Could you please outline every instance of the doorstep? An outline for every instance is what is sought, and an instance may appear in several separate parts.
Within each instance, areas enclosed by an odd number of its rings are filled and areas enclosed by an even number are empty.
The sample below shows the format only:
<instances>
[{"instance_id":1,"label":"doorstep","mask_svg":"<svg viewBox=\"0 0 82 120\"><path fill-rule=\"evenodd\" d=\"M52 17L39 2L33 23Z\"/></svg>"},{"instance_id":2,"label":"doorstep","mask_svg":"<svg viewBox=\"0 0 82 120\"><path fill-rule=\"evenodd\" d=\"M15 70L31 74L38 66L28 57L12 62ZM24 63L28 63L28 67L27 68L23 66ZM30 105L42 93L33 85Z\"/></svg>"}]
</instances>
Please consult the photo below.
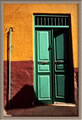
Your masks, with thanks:
<instances>
[{"instance_id":1,"label":"doorstep","mask_svg":"<svg viewBox=\"0 0 82 120\"><path fill-rule=\"evenodd\" d=\"M77 107L77 105L73 103L69 103L59 102L53 102L55 103L50 105L57 106L66 106L73 107Z\"/></svg>"}]
</instances>

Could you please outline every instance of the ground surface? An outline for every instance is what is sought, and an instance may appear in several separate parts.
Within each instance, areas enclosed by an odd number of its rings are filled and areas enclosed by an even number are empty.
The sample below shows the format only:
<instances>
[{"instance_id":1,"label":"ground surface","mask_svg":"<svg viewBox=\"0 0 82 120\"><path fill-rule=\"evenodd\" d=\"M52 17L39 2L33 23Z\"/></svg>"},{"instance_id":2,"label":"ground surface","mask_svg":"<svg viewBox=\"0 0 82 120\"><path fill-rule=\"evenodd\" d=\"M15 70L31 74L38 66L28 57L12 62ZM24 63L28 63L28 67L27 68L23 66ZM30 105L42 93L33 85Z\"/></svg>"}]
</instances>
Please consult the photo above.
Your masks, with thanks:
<instances>
[{"instance_id":1,"label":"ground surface","mask_svg":"<svg viewBox=\"0 0 82 120\"><path fill-rule=\"evenodd\" d=\"M5 115L3 116L78 116L78 112L77 108L75 104L61 103L54 103L56 104L43 105L33 106L29 108L16 108L12 109L4 110L3 114Z\"/></svg>"}]
</instances>

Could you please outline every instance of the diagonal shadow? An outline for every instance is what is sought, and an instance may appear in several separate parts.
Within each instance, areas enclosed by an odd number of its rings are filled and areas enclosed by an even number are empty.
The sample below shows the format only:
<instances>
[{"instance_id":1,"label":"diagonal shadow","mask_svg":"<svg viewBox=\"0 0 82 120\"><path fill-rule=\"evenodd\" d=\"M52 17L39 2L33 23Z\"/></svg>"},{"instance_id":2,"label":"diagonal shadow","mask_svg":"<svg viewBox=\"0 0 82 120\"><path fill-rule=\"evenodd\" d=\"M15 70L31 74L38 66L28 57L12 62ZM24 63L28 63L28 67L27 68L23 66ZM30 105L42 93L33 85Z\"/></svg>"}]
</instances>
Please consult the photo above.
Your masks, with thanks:
<instances>
[{"instance_id":1,"label":"diagonal shadow","mask_svg":"<svg viewBox=\"0 0 82 120\"><path fill-rule=\"evenodd\" d=\"M15 108L15 109L20 108L27 108L32 107L33 99L34 101L34 90L33 86L27 85L25 85L10 101L7 102L6 109L12 109ZM10 108L8 106L9 102L10 104Z\"/></svg>"}]
</instances>

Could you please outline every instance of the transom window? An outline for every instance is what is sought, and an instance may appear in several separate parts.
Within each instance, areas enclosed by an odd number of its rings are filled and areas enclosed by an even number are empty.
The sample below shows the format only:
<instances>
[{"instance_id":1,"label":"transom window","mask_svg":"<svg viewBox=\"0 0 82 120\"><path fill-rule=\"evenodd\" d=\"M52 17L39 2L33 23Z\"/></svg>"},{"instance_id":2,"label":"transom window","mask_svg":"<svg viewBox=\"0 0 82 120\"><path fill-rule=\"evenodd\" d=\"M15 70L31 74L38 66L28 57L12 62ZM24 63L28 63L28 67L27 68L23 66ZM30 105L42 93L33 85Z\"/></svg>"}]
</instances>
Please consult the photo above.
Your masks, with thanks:
<instances>
[{"instance_id":1,"label":"transom window","mask_svg":"<svg viewBox=\"0 0 82 120\"><path fill-rule=\"evenodd\" d=\"M35 21L34 19L34 23L35 27L39 26L38 27L44 26L48 27L46 26L50 27L48 26L54 26L65 27L63 26L68 27L69 27L69 22L70 24L69 19L69 15L63 15L65 14L57 15L59 14L55 15L46 15L42 14L44 15L40 14L42 15L35 14L34 17Z\"/></svg>"}]
</instances>

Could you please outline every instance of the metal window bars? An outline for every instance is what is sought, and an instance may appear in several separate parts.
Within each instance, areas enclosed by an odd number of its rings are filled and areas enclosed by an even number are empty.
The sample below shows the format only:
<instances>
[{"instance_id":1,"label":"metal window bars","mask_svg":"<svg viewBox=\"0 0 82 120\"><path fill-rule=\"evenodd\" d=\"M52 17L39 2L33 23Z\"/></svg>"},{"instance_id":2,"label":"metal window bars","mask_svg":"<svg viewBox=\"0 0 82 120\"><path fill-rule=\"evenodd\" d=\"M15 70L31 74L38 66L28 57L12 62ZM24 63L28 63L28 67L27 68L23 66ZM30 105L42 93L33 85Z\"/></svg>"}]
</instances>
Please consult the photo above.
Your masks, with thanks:
<instances>
[{"instance_id":1,"label":"metal window bars","mask_svg":"<svg viewBox=\"0 0 82 120\"><path fill-rule=\"evenodd\" d=\"M69 27L69 16L67 15L35 15L35 24L34 22L35 27L39 26L40 27L44 26L48 27L49 26L50 27L51 26L55 27L54 26L64 27L62 26Z\"/></svg>"}]
</instances>

